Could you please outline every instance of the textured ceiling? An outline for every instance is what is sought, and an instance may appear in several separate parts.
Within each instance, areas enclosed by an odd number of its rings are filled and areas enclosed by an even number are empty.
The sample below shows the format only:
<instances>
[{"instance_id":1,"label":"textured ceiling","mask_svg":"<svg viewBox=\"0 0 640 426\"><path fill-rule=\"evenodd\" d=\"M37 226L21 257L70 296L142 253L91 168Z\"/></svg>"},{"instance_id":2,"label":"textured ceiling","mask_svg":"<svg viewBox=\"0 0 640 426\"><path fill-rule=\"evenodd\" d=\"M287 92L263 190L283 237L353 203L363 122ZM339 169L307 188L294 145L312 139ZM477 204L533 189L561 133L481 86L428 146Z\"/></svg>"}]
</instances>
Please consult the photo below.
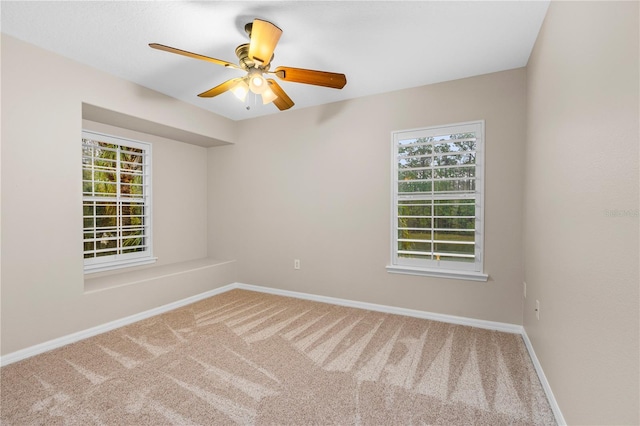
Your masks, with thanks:
<instances>
[{"instance_id":1,"label":"textured ceiling","mask_svg":"<svg viewBox=\"0 0 640 426\"><path fill-rule=\"evenodd\" d=\"M279 83L296 104L294 109L521 67L526 64L548 7L548 1L392 1L321 2L311 1L250 2L234 1L144 1L44 1L1 1L1 32L237 121L274 113L281 114L274 105L261 106L251 94L243 104L229 92L212 99L200 99L196 95L229 79L243 75L241 71L149 48L148 43L155 42L237 63L235 47L249 41L243 26L255 18L271 21L284 31L276 49L272 67L287 66L345 73L348 84L341 90L284 82Z\"/></svg>"}]
</instances>

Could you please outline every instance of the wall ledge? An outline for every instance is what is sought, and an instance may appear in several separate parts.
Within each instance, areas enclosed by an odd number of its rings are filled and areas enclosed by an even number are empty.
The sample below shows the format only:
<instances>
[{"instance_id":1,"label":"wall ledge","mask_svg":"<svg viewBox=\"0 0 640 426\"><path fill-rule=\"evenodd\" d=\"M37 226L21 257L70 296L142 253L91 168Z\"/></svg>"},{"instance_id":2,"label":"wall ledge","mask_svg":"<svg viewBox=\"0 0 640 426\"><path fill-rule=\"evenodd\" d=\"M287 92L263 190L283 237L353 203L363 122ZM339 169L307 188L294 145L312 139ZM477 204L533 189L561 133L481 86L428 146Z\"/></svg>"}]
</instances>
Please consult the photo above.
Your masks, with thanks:
<instances>
[{"instance_id":1,"label":"wall ledge","mask_svg":"<svg viewBox=\"0 0 640 426\"><path fill-rule=\"evenodd\" d=\"M95 277L89 275L85 275L84 290L85 295L97 292L159 279L166 277L174 276L197 271L209 268L215 268L222 265L234 262L234 260L224 260L208 258L199 259L146 268L144 269L137 269L133 271L119 272L112 274Z\"/></svg>"}]
</instances>

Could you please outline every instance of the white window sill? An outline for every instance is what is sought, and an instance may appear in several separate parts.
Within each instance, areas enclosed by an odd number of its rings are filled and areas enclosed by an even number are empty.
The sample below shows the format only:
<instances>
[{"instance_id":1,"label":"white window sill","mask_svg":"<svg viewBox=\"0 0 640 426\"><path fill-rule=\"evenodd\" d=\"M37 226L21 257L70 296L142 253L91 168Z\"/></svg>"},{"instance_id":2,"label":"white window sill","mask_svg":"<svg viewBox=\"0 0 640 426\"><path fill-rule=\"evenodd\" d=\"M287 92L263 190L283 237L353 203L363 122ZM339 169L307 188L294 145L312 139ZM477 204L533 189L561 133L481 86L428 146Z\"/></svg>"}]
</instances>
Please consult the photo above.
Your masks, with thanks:
<instances>
[{"instance_id":1,"label":"white window sill","mask_svg":"<svg viewBox=\"0 0 640 426\"><path fill-rule=\"evenodd\" d=\"M157 257L143 257L145 258L134 259L123 261L99 264L85 265L84 269L84 273L87 274L102 272L130 267L145 265L157 262Z\"/></svg>"},{"instance_id":2,"label":"white window sill","mask_svg":"<svg viewBox=\"0 0 640 426\"><path fill-rule=\"evenodd\" d=\"M464 280L484 282L488 281L488 274L470 271L439 270L429 269L409 266L389 265L386 268L389 273L405 274L423 276L443 278Z\"/></svg>"}]
</instances>

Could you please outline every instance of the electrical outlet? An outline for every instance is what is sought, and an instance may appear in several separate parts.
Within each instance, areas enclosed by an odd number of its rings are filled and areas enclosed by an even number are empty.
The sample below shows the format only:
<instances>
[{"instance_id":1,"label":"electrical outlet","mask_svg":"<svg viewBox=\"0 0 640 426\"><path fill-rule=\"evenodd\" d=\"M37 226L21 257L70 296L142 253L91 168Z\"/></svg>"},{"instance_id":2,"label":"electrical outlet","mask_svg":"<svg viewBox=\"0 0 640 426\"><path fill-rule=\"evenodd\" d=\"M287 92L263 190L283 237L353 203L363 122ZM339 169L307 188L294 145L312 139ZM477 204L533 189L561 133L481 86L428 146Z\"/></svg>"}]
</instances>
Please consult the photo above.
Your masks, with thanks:
<instances>
[{"instance_id":1,"label":"electrical outlet","mask_svg":"<svg viewBox=\"0 0 640 426\"><path fill-rule=\"evenodd\" d=\"M523 281L523 293L525 299L527 296L527 286L526 282Z\"/></svg>"},{"instance_id":2,"label":"electrical outlet","mask_svg":"<svg viewBox=\"0 0 640 426\"><path fill-rule=\"evenodd\" d=\"M536 317L538 321L540 318L540 304L539 300L536 300L535 310L536 314Z\"/></svg>"},{"instance_id":3,"label":"electrical outlet","mask_svg":"<svg viewBox=\"0 0 640 426\"><path fill-rule=\"evenodd\" d=\"M294 269L299 270L300 268L300 260L298 259L294 259Z\"/></svg>"}]
</instances>

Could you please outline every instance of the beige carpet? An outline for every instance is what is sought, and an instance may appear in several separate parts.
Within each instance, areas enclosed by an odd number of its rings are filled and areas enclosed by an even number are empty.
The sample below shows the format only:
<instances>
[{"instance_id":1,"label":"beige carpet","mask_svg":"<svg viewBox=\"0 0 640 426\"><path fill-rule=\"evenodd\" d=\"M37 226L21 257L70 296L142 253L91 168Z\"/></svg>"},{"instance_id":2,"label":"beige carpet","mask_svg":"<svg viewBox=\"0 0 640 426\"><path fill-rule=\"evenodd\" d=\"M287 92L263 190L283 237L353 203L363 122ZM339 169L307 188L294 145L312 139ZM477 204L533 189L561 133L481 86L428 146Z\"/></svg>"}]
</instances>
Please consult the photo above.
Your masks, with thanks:
<instances>
[{"instance_id":1,"label":"beige carpet","mask_svg":"<svg viewBox=\"0 0 640 426\"><path fill-rule=\"evenodd\" d=\"M554 418L520 336L474 328L331 305L241 290L234 290L179 309L1 368L1 425L99 425L350 424L375 425L444 424L528 425L555 424Z\"/></svg>"}]
</instances>

